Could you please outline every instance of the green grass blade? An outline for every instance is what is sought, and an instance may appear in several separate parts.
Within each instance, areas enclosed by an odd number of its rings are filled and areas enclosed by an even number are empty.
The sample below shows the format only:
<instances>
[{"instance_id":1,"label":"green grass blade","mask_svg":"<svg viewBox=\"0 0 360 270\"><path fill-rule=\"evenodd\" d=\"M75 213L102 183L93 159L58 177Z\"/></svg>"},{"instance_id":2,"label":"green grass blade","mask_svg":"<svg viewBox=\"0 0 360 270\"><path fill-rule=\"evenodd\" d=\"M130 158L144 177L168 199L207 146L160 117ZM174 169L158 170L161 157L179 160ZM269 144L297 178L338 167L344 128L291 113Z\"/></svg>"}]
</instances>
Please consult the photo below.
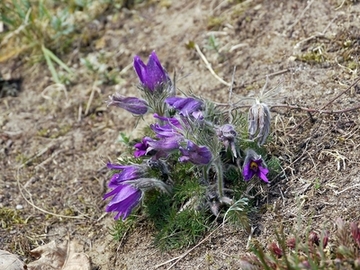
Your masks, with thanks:
<instances>
[{"instance_id":1,"label":"green grass blade","mask_svg":"<svg viewBox=\"0 0 360 270\"><path fill-rule=\"evenodd\" d=\"M50 57L48 53L49 52L51 52L43 46L42 45L42 50L46 61L53 78L56 83L61 84L57 73Z\"/></svg>"},{"instance_id":2,"label":"green grass blade","mask_svg":"<svg viewBox=\"0 0 360 270\"><path fill-rule=\"evenodd\" d=\"M50 58L65 70L69 73L72 74L73 74L72 70L63 62L54 54L49 50L46 47L42 46L42 47L44 54L46 53L49 58Z\"/></svg>"}]
</instances>

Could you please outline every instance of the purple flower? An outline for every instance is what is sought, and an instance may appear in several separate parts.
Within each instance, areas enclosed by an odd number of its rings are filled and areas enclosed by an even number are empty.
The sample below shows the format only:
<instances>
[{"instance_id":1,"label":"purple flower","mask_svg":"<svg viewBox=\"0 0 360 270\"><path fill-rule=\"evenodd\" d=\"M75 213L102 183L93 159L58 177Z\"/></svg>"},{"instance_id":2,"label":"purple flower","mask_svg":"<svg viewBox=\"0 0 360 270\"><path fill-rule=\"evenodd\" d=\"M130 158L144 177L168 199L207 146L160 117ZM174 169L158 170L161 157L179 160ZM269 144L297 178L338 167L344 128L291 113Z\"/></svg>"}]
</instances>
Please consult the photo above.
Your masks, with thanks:
<instances>
[{"instance_id":1,"label":"purple flower","mask_svg":"<svg viewBox=\"0 0 360 270\"><path fill-rule=\"evenodd\" d=\"M134 56L134 68L136 72L143 87L151 91L152 92L156 90L159 86L164 84L171 85L171 81L166 71L161 64L154 50L149 57L147 65L143 63L139 56Z\"/></svg>"},{"instance_id":2,"label":"purple flower","mask_svg":"<svg viewBox=\"0 0 360 270\"><path fill-rule=\"evenodd\" d=\"M208 164L211 160L212 159L212 155L209 149L205 146L197 146L196 144L189 140L187 140L187 143L186 148L181 147L179 148L182 155L179 159L180 162L191 162L196 165L204 165Z\"/></svg>"},{"instance_id":3,"label":"purple flower","mask_svg":"<svg viewBox=\"0 0 360 270\"><path fill-rule=\"evenodd\" d=\"M150 150L154 150L162 152L168 153L179 148L180 146L180 142L182 141L183 137L181 136L173 136L171 137L165 138L158 141L154 141L148 142L149 146L148 151Z\"/></svg>"},{"instance_id":4,"label":"purple flower","mask_svg":"<svg viewBox=\"0 0 360 270\"><path fill-rule=\"evenodd\" d=\"M118 212L114 218L115 220L119 219L122 215L122 220L125 220L134 208L138 205L140 201L142 196L142 192L138 189L135 188L128 184L120 184L110 192L104 195L104 200L111 196L113 196L111 200L108 204L106 208L106 212Z\"/></svg>"},{"instance_id":5,"label":"purple flower","mask_svg":"<svg viewBox=\"0 0 360 270\"><path fill-rule=\"evenodd\" d=\"M134 156L137 158L146 155L148 151L147 150L149 146L149 142L151 141L155 141L152 138L148 137L144 137L141 142L135 144L134 146L136 149L134 153Z\"/></svg>"},{"instance_id":6,"label":"purple flower","mask_svg":"<svg viewBox=\"0 0 360 270\"><path fill-rule=\"evenodd\" d=\"M154 116L154 118L158 119L163 122L166 123L170 124L170 125L180 129L182 128L182 126L180 122L177 118L172 117L168 117L160 116L159 115L155 113Z\"/></svg>"},{"instance_id":7,"label":"purple flower","mask_svg":"<svg viewBox=\"0 0 360 270\"><path fill-rule=\"evenodd\" d=\"M243 170L243 176L245 181L247 181L251 179L254 175L258 176L260 179L267 183L269 182L267 176L265 175L267 175L269 171L260 155L257 155L252 149L248 149L246 155Z\"/></svg>"},{"instance_id":8,"label":"purple flower","mask_svg":"<svg viewBox=\"0 0 360 270\"><path fill-rule=\"evenodd\" d=\"M120 172L113 174L113 175L108 185L110 188L114 188L118 186L120 184L125 181L133 180L134 179L143 177L146 173L146 167L142 165L121 165L108 163L107 166L109 169L116 170L121 170Z\"/></svg>"},{"instance_id":9,"label":"purple flower","mask_svg":"<svg viewBox=\"0 0 360 270\"><path fill-rule=\"evenodd\" d=\"M193 117L197 119L202 118L202 114L198 112L201 111L201 107L203 106L203 102L200 100L190 97L182 98L184 97L169 97L165 99L165 102L170 106L181 112L178 114L188 117L189 115L193 115Z\"/></svg>"},{"instance_id":10,"label":"purple flower","mask_svg":"<svg viewBox=\"0 0 360 270\"><path fill-rule=\"evenodd\" d=\"M108 97L111 99L107 102L108 106L116 106L124 109L136 115L142 115L146 114L148 110L148 106L146 101L135 97L125 97L117 93Z\"/></svg>"},{"instance_id":11,"label":"purple flower","mask_svg":"<svg viewBox=\"0 0 360 270\"><path fill-rule=\"evenodd\" d=\"M150 127L156 134L157 137L160 138L165 138L177 136L182 136L182 127L180 123L180 121L176 126L171 123L166 123L168 124L161 125L157 123L155 124L151 124Z\"/></svg>"},{"instance_id":12,"label":"purple flower","mask_svg":"<svg viewBox=\"0 0 360 270\"><path fill-rule=\"evenodd\" d=\"M149 178L148 172L149 166L148 164L132 165L123 165L107 163L107 168L115 170L120 170L120 172L113 175L108 185L112 190L104 195L104 199L112 197L106 208L106 212L118 212L114 218L119 219L122 215L122 220L125 220L131 212L139 203L145 191L151 189L155 188L167 193L170 194L171 186L169 186L162 181L156 178ZM163 173L167 172L166 167Z\"/></svg>"},{"instance_id":13,"label":"purple flower","mask_svg":"<svg viewBox=\"0 0 360 270\"><path fill-rule=\"evenodd\" d=\"M142 191L132 186L127 182L140 178L144 176L146 172L146 168L142 165L121 165L108 163L107 166L109 169L118 170L122 171L114 174L111 179L108 186L113 190L104 195L104 199L113 196L111 200L108 204L106 208L106 212L118 212L114 218L118 220L121 215L124 221L131 212L135 206L139 203L142 196Z\"/></svg>"}]
</instances>

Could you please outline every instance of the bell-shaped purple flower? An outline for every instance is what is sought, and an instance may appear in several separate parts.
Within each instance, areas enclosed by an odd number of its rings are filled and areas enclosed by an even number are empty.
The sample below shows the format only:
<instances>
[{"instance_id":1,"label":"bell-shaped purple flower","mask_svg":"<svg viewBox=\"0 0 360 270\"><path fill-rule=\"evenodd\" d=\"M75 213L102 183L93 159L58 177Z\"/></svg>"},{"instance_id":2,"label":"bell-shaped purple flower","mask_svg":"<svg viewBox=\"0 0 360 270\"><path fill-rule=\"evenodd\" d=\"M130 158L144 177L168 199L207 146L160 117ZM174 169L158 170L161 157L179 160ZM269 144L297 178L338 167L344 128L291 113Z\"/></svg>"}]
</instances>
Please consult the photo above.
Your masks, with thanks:
<instances>
[{"instance_id":1,"label":"bell-shaped purple flower","mask_svg":"<svg viewBox=\"0 0 360 270\"><path fill-rule=\"evenodd\" d=\"M160 138L165 138L177 136L182 136L181 127L182 129L180 122L178 126L172 125L174 124L169 123L162 125L155 123L156 124L151 124L150 127L156 134L157 137Z\"/></svg>"},{"instance_id":2,"label":"bell-shaped purple flower","mask_svg":"<svg viewBox=\"0 0 360 270\"><path fill-rule=\"evenodd\" d=\"M131 212L139 203L142 198L145 191L155 188L167 193L170 194L171 186L156 178L149 177L150 175L148 171L150 167L149 164L123 165L107 163L107 168L115 170L120 170L120 172L113 175L108 185L112 190L103 196L104 199L112 197L106 208L106 212L118 212L114 218L119 219L122 215L122 219L125 220ZM162 171L167 174L166 168Z\"/></svg>"},{"instance_id":3,"label":"bell-shaped purple flower","mask_svg":"<svg viewBox=\"0 0 360 270\"><path fill-rule=\"evenodd\" d=\"M110 188L114 188L118 186L121 183L125 181L133 180L134 179L143 177L146 173L147 169L144 165L124 165L114 164L108 163L107 166L109 169L116 170L120 170L120 172L113 174L113 175L108 185Z\"/></svg>"},{"instance_id":4,"label":"bell-shaped purple flower","mask_svg":"<svg viewBox=\"0 0 360 270\"><path fill-rule=\"evenodd\" d=\"M148 109L148 105L146 101L135 97L125 97L117 93L108 97L111 99L107 102L108 106L116 106L124 109L134 114L135 115L143 115L147 113Z\"/></svg>"},{"instance_id":5,"label":"bell-shaped purple flower","mask_svg":"<svg viewBox=\"0 0 360 270\"><path fill-rule=\"evenodd\" d=\"M177 118L172 117L168 117L160 116L159 115L155 113L153 116L157 119L164 123L166 123L170 125L171 126L175 127L179 129L182 129L182 126L180 122Z\"/></svg>"},{"instance_id":6,"label":"bell-shaped purple flower","mask_svg":"<svg viewBox=\"0 0 360 270\"><path fill-rule=\"evenodd\" d=\"M174 108L179 111L179 114L187 117L190 115L197 119L202 118L202 116L201 109L203 105L203 101L190 97L169 97L165 99L165 102L170 106Z\"/></svg>"},{"instance_id":7,"label":"bell-shaped purple flower","mask_svg":"<svg viewBox=\"0 0 360 270\"><path fill-rule=\"evenodd\" d=\"M243 172L242 171L243 175L245 181L249 181L254 175L258 176L260 179L267 183L269 182L267 176L267 175L269 171L267 168L265 163L260 155L256 154L256 152L251 149L247 149L244 163Z\"/></svg>"},{"instance_id":8,"label":"bell-shaped purple flower","mask_svg":"<svg viewBox=\"0 0 360 270\"><path fill-rule=\"evenodd\" d=\"M185 148L181 146L179 148L182 155L179 159L180 162L191 162L196 165L204 165L209 164L210 160L211 162L212 156L211 151L205 146L197 146L196 144L189 140L187 140L187 143Z\"/></svg>"},{"instance_id":9,"label":"bell-shaped purple flower","mask_svg":"<svg viewBox=\"0 0 360 270\"><path fill-rule=\"evenodd\" d=\"M104 199L113 196L111 200L108 204L106 208L106 212L118 212L114 218L115 220L119 219L122 215L122 220L125 220L131 212L139 203L142 197L142 191L134 187L129 184L124 183L120 184L111 191L104 195Z\"/></svg>"},{"instance_id":10,"label":"bell-shaped purple flower","mask_svg":"<svg viewBox=\"0 0 360 270\"><path fill-rule=\"evenodd\" d=\"M151 150L155 150L161 152L169 153L179 148L180 146L180 144L183 139L184 138L180 135L176 135L178 136L167 137L169 138L164 138L158 141L150 141L148 142L149 146L148 151Z\"/></svg>"},{"instance_id":11,"label":"bell-shaped purple flower","mask_svg":"<svg viewBox=\"0 0 360 270\"><path fill-rule=\"evenodd\" d=\"M114 218L118 220L121 215L123 220L129 215L135 206L139 203L142 196L142 191L128 183L128 181L132 181L136 179L144 177L146 173L146 166L142 165L123 165L107 163L107 168L115 170L120 170L120 172L113 175L108 185L111 189L113 190L104 195L104 200L112 196L111 200L108 204L106 208L106 212L119 212Z\"/></svg>"},{"instance_id":12,"label":"bell-shaped purple flower","mask_svg":"<svg viewBox=\"0 0 360 270\"><path fill-rule=\"evenodd\" d=\"M134 68L136 72L143 87L148 90L152 92L158 89L162 86L165 88L169 87L172 88L171 80L163 66L161 64L154 50L149 57L147 65L141 60L139 56L134 56Z\"/></svg>"}]
</instances>

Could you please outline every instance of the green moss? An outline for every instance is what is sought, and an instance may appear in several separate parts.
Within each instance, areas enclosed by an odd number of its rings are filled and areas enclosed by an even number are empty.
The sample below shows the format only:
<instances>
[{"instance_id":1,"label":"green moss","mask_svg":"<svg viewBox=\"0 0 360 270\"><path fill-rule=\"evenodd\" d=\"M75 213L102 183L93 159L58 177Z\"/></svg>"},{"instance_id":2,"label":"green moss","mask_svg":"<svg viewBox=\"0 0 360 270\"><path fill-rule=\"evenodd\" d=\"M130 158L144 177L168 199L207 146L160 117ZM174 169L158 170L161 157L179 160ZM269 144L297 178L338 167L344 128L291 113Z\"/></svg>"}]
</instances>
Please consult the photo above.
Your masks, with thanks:
<instances>
[{"instance_id":1,"label":"green moss","mask_svg":"<svg viewBox=\"0 0 360 270\"><path fill-rule=\"evenodd\" d=\"M62 213L60 214L67 216L74 216L76 215L75 211L71 208L66 208L61 211Z\"/></svg>"},{"instance_id":2,"label":"green moss","mask_svg":"<svg viewBox=\"0 0 360 270\"><path fill-rule=\"evenodd\" d=\"M42 137L48 137L49 133L49 130L47 128L43 128L37 131L37 136Z\"/></svg>"},{"instance_id":3,"label":"green moss","mask_svg":"<svg viewBox=\"0 0 360 270\"><path fill-rule=\"evenodd\" d=\"M15 161L24 165L31 165L31 158L27 156L22 153L20 153L16 155L15 160Z\"/></svg>"},{"instance_id":4,"label":"green moss","mask_svg":"<svg viewBox=\"0 0 360 270\"><path fill-rule=\"evenodd\" d=\"M355 70L359 68L359 63L354 61L349 61L347 65L347 66L349 69L354 71Z\"/></svg>"},{"instance_id":5,"label":"green moss","mask_svg":"<svg viewBox=\"0 0 360 270\"><path fill-rule=\"evenodd\" d=\"M318 51L313 50L305 53L301 55L298 55L297 58L298 59L303 62L310 63L310 64L321 63L325 62L327 59L324 54L318 52Z\"/></svg>"},{"instance_id":6,"label":"green moss","mask_svg":"<svg viewBox=\"0 0 360 270\"><path fill-rule=\"evenodd\" d=\"M43 129L38 130L37 135L38 136L42 137L55 139L65 135L71 130L72 126L67 124L66 125L60 126L59 129L56 129L50 130L46 128L41 128Z\"/></svg>"},{"instance_id":7,"label":"green moss","mask_svg":"<svg viewBox=\"0 0 360 270\"><path fill-rule=\"evenodd\" d=\"M208 17L207 28L210 29L215 30L219 30L219 29L224 22L224 19L220 17L210 17L209 19Z\"/></svg>"},{"instance_id":8,"label":"green moss","mask_svg":"<svg viewBox=\"0 0 360 270\"><path fill-rule=\"evenodd\" d=\"M0 224L2 229L5 229L12 230L15 225L21 224L25 224L27 222L20 216L20 212L11 208L3 207L4 208L0 208Z\"/></svg>"}]
</instances>

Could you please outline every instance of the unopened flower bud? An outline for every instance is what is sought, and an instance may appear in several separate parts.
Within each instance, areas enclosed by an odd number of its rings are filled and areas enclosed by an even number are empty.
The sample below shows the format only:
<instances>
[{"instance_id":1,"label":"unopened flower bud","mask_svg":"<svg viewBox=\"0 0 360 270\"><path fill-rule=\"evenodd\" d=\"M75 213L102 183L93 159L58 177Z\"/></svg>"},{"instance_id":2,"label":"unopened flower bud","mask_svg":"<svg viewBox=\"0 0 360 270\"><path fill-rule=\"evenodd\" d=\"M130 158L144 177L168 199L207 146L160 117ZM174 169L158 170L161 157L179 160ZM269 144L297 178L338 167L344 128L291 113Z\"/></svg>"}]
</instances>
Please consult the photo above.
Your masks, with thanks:
<instances>
[{"instance_id":1,"label":"unopened flower bud","mask_svg":"<svg viewBox=\"0 0 360 270\"><path fill-rule=\"evenodd\" d=\"M287 243L287 247L289 247L291 249L295 249L296 245L296 239L293 237L288 239L286 245Z\"/></svg>"},{"instance_id":2,"label":"unopened flower bud","mask_svg":"<svg viewBox=\"0 0 360 270\"><path fill-rule=\"evenodd\" d=\"M268 245L268 249L279 258L281 258L283 254L282 248L281 250L278 245L274 242L272 242L272 243Z\"/></svg>"},{"instance_id":3,"label":"unopened flower bud","mask_svg":"<svg viewBox=\"0 0 360 270\"><path fill-rule=\"evenodd\" d=\"M237 157L237 153L236 149L235 142L237 136L237 132L235 130L234 126L230 124L225 124L217 129L216 132L218 136L220 141L222 141L226 149L230 146L232 152L234 157L236 158Z\"/></svg>"},{"instance_id":4,"label":"unopened flower bud","mask_svg":"<svg viewBox=\"0 0 360 270\"><path fill-rule=\"evenodd\" d=\"M107 102L108 106L116 106L126 110L134 114L135 115L142 115L146 114L148 110L148 106L146 101L135 97L125 97L117 93L108 97L111 99Z\"/></svg>"},{"instance_id":5,"label":"unopened flower bud","mask_svg":"<svg viewBox=\"0 0 360 270\"><path fill-rule=\"evenodd\" d=\"M330 232L326 231L323 237L323 248L327 248L326 247L328 243L329 237L329 233Z\"/></svg>"},{"instance_id":6,"label":"unopened flower bud","mask_svg":"<svg viewBox=\"0 0 360 270\"><path fill-rule=\"evenodd\" d=\"M317 246L319 246L320 241L319 237L317 233L313 231L311 231L309 235L309 242L316 245Z\"/></svg>"},{"instance_id":7,"label":"unopened flower bud","mask_svg":"<svg viewBox=\"0 0 360 270\"><path fill-rule=\"evenodd\" d=\"M271 118L270 111L268 107L265 103L261 103L257 102L250 108L248 116L248 130L250 138L251 139L258 139L258 145L260 145L264 144L270 132L270 122Z\"/></svg>"},{"instance_id":8,"label":"unopened flower bud","mask_svg":"<svg viewBox=\"0 0 360 270\"><path fill-rule=\"evenodd\" d=\"M360 248L360 224L354 223L356 222L352 222L350 223L351 233L352 235L354 240Z\"/></svg>"},{"instance_id":9,"label":"unopened flower bud","mask_svg":"<svg viewBox=\"0 0 360 270\"><path fill-rule=\"evenodd\" d=\"M163 66L161 64L154 50L149 57L148 63L146 64L141 60L139 56L134 56L134 68L139 78L141 84L145 91L153 92L156 91L164 92L165 91L169 92L169 96L175 95L174 90L175 90L172 84L171 80Z\"/></svg>"}]
</instances>

